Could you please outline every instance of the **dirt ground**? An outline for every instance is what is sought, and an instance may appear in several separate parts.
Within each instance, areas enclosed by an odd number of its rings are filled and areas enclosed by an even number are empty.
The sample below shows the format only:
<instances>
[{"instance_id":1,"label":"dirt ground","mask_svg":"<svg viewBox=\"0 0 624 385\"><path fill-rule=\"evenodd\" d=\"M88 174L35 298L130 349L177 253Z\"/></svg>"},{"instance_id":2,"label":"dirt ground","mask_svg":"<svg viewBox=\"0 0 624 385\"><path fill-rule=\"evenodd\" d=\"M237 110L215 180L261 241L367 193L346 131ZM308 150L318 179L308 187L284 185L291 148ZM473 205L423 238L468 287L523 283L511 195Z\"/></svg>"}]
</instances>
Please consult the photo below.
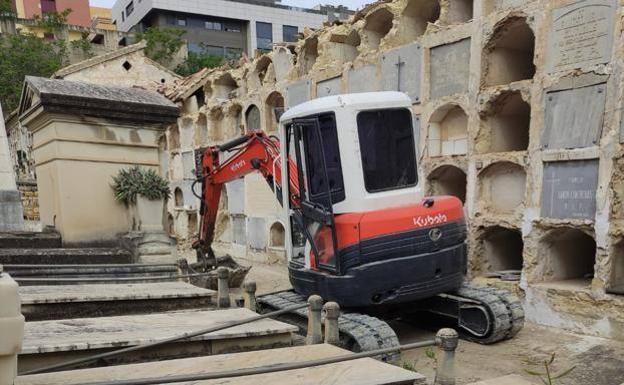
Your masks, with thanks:
<instances>
[{"instance_id":1,"label":"dirt ground","mask_svg":"<svg viewBox=\"0 0 624 385\"><path fill-rule=\"evenodd\" d=\"M512 340L488 346L481 345L461 340L457 353L457 384L461 385L511 374L520 375L538 385L542 384L540 380L527 374L525 370L543 371L542 361L550 359L552 352L557 356L552 367L555 373L560 373L574 366L569 374L558 380L557 385L619 385L624 383L624 343L596 337L578 335L555 329L528 323L522 331ZM289 288L286 265L281 264L263 264L240 260L240 264L253 265L248 278L257 282L259 295ZM427 357L425 348L403 353L402 365L415 370L427 376L433 383L435 361ZM432 338L432 333L409 324L394 322L393 326L402 344Z\"/></svg>"}]
</instances>

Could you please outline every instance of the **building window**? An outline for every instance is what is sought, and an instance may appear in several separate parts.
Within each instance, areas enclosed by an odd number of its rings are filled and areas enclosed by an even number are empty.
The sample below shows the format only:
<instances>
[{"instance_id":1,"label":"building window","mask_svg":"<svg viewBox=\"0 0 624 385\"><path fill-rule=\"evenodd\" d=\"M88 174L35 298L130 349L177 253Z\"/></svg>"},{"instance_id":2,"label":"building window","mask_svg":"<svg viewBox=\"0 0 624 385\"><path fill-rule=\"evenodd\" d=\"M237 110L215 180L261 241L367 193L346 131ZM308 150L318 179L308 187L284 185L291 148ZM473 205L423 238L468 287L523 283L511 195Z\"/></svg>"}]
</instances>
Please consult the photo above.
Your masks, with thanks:
<instances>
[{"instance_id":1,"label":"building window","mask_svg":"<svg viewBox=\"0 0 624 385\"><path fill-rule=\"evenodd\" d=\"M189 17L187 20L188 26L190 27L199 28L203 28L204 26L204 20L200 18Z\"/></svg>"},{"instance_id":2,"label":"building window","mask_svg":"<svg viewBox=\"0 0 624 385\"><path fill-rule=\"evenodd\" d=\"M298 27L294 26L284 25L283 28L283 41L286 42L296 42L298 39Z\"/></svg>"},{"instance_id":3,"label":"building window","mask_svg":"<svg viewBox=\"0 0 624 385\"><path fill-rule=\"evenodd\" d=\"M187 46L188 52L192 52L195 53L200 54L204 52L204 49L202 45L197 43L188 43Z\"/></svg>"},{"instance_id":4,"label":"building window","mask_svg":"<svg viewBox=\"0 0 624 385\"><path fill-rule=\"evenodd\" d=\"M273 41L272 34L272 23L256 22L257 47L260 50L267 50L265 51L271 50Z\"/></svg>"},{"instance_id":5,"label":"building window","mask_svg":"<svg viewBox=\"0 0 624 385\"><path fill-rule=\"evenodd\" d=\"M121 13L122 22L125 21L125 15L123 10Z\"/></svg>"},{"instance_id":6,"label":"building window","mask_svg":"<svg viewBox=\"0 0 624 385\"><path fill-rule=\"evenodd\" d=\"M220 22L206 21L205 24L205 28L211 30L218 30L218 31L222 30L222 25Z\"/></svg>"},{"instance_id":7,"label":"building window","mask_svg":"<svg viewBox=\"0 0 624 385\"><path fill-rule=\"evenodd\" d=\"M225 22L223 26L223 30L229 32L241 32L241 28L240 24L231 22Z\"/></svg>"},{"instance_id":8,"label":"building window","mask_svg":"<svg viewBox=\"0 0 624 385\"><path fill-rule=\"evenodd\" d=\"M134 10L134 5L133 1L129 1L131 2L126 6L126 15L129 16L131 15Z\"/></svg>"},{"instance_id":9,"label":"building window","mask_svg":"<svg viewBox=\"0 0 624 385\"><path fill-rule=\"evenodd\" d=\"M178 16L177 18L176 16L176 25L179 26L187 26L187 22L186 18L182 16Z\"/></svg>"},{"instance_id":10,"label":"building window","mask_svg":"<svg viewBox=\"0 0 624 385\"><path fill-rule=\"evenodd\" d=\"M40 5L42 14L46 14L55 12L57 11L56 7L56 3L55 0L41 0Z\"/></svg>"}]
</instances>

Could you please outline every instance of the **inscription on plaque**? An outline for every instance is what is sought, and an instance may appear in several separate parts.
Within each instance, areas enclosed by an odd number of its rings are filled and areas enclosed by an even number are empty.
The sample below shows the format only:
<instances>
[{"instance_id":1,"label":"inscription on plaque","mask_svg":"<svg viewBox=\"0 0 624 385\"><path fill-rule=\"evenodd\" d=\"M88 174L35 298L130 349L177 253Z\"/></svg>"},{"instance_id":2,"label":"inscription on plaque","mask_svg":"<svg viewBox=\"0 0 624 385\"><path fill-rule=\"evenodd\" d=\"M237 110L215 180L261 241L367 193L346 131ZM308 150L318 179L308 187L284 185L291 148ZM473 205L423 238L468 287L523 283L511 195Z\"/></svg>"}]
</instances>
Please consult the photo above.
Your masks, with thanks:
<instances>
[{"instance_id":1,"label":"inscription on plaque","mask_svg":"<svg viewBox=\"0 0 624 385\"><path fill-rule=\"evenodd\" d=\"M326 96L337 95L341 93L341 85L342 77L335 77L337 78L328 79L317 83L317 98Z\"/></svg>"},{"instance_id":2,"label":"inscription on plaque","mask_svg":"<svg viewBox=\"0 0 624 385\"><path fill-rule=\"evenodd\" d=\"M370 65L362 67L350 69L348 73L348 93L354 93L371 92L379 90L378 89L377 70L376 66Z\"/></svg>"},{"instance_id":3,"label":"inscription on plaque","mask_svg":"<svg viewBox=\"0 0 624 385\"><path fill-rule=\"evenodd\" d=\"M381 57L382 89L386 91L398 91L406 93L415 102L420 100L421 77L422 59L422 50L419 44L414 43L392 50L388 51Z\"/></svg>"},{"instance_id":4,"label":"inscription on plaque","mask_svg":"<svg viewBox=\"0 0 624 385\"><path fill-rule=\"evenodd\" d=\"M293 83L286 87L287 103L289 108L305 102L310 100L311 96L311 82L308 80L303 80Z\"/></svg>"},{"instance_id":5,"label":"inscription on plaque","mask_svg":"<svg viewBox=\"0 0 624 385\"><path fill-rule=\"evenodd\" d=\"M606 97L606 87L604 83L595 85L547 93L545 115L545 126L542 139L543 148L550 149L580 148L598 144L602 129Z\"/></svg>"},{"instance_id":6,"label":"inscription on plaque","mask_svg":"<svg viewBox=\"0 0 624 385\"><path fill-rule=\"evenodd\" d=\"M594 219L596 210L596 194L598 179L598 159L558 162L549 162L544 164L544 168L542 192L542 204L541 213L543 217L563 219Z\"/></svg>"},{"instance_id":7,"label":"inscription on plaque","mask_svg":"<svg viewBox=\"0 0 624 385\"><path fill-rule=\"evenodd\" d=\"M552 31L550 35L550 49L547 53L547 60L549 72L554 72L572 69L595 64L605 63L610 60L613 37L614 22L617 13L616 0L583 0L554 10L552 14Z\"/></svg>"},{"instance_id":8,"label":"inscription on plaque","mask_svg":"<svg viewBox=\"0 0 624 385\"><path fill-rule=\"evenodd\" d=\"M454 94L467 92L469 79L470 47L471 42L470 39L464 39L453 43L435 47L431 49L430 80L431 98L435 99L441 97Z\"/></svg>"}]
</instances>

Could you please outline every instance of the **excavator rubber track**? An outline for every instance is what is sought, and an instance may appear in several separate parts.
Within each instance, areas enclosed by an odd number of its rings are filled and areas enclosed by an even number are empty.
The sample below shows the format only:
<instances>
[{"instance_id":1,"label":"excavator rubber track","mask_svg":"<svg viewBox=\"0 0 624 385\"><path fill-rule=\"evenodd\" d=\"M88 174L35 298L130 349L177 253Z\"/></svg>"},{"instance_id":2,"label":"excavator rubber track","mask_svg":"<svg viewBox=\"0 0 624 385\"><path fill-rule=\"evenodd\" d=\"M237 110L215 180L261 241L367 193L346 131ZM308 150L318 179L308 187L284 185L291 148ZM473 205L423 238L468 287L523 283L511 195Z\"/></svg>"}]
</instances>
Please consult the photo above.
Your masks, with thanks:
<instances>
[{"instance_id":1,"label":"excavator rubber track","mask_svg":"<svg viewBox=\"0 0 624 385\"><path fill-rule=\"evenodd\" d=\"M342 311L339 320L339 326L341 341L344 347L353 351L367 351L400 346L398 338L393 329L384 321L368 315L357 313ZM293 291L284 291L267 295L258 298L258 303L264 311L277 310L294 305L307 303L307 299ZM397 362L400 355L397 353L383 356L378 358L388 362ZM303 308L293 312L302 320L307 320L307 309ZM305 322L297 322L297 326L301 327L305 329Z\"/></svg>"},{"instance_id":2,"label":"excavator rubber track","mask_svg":"<svg viewBox=\"0 0 624 385\"><path fill-rule=\"evenodd\" d=\"M477 337L466 332L458 325L456 326L463 339L482 344L491 344L512 338L524 327L524 313L520 300L508 291L486 286L464 283L461 288L452 293L439 295L446 300L450 297L459 304L467 303L479 305L486 309L490 323L488 327L489 333L485 336ZM369 315L342 310L339 320L339 326L343 347L353 351L366 351L400 345L398 338L388 323L381 319ZM306 298L292 291L284 291L259 297L258 302L263 311L279 310L294 305L306 303ZM298 319L295 324L305 330L308 311L304 308L293 312ZM396 362L399 357L399 353L379 358L391 362ZM423 312L416 316L407 310L406 315L407 319L411 317L416 321L422 316ZM400 306L406 309L411 308L412 303L405 303Z\"/></svg>"}]
</instances>

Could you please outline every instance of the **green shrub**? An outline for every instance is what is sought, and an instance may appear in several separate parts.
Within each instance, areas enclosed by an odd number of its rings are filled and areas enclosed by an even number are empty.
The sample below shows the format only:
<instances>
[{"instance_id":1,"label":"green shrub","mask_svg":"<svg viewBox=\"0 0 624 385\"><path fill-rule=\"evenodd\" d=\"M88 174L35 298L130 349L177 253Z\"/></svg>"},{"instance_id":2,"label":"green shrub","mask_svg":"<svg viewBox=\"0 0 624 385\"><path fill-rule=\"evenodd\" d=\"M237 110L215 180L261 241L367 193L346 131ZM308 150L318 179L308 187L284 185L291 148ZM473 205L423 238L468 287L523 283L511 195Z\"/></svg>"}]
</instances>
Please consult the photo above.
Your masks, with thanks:
<instances>
[{"instance_id":1,"label":"green shrub","mask_svg":"<svg viewBox=\"0 0 624 385\"><path fill-rule=\"evenodd\" d=\"M117 200L127 204L135 203L138 194L150 200L166 199L170 196L171 192L167 181L151 169L146 169L136 165L128 169L124 169L120 170L117 176L113 177L113 181L112 188Z\"/></svg>"}]
</instances>

